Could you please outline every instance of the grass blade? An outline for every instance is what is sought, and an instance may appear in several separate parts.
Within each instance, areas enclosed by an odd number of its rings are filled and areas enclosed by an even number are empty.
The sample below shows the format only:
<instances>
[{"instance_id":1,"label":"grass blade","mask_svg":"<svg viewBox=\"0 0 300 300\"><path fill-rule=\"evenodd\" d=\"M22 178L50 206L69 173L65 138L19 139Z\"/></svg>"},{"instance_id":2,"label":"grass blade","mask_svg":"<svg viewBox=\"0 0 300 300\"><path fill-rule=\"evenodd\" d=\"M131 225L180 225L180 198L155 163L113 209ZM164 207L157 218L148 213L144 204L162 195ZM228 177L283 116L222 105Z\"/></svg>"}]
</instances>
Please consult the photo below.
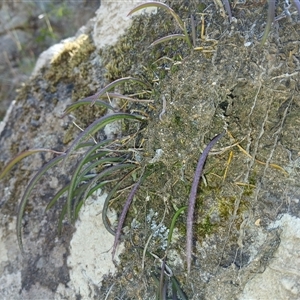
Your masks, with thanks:
<instances>
[{"instance_id":1,"label":"grass blade","mask_svg":"<svg viewBox=\"0 0 300 300\"><path fill-rule=\"evenodd\" d=\"M172 276L171 278L173 293L173 298L174 296L174 292L177 291L182 300L188 300L187 296L186 295L181 288L180 285L175 276Z\"/></svg>"},{"instance_id":2,"label":"grass blade","mask_svg":"<svg viewBox=\"0 0 300 300\"><path fill-rule=\"evenodd\" d=\"M127 168L132 166L132 164L120 164L108 168L104 170L100 173L96 175L93 179L89 181L86 188L85 187L85 192L82 198L83 200L83 202L86 198L93 185L99 180L104 177L111 174L111 173L115 172L124 168ZM72 219L72 198L69 198L68 196L67 203L67 209L68 217L71 221Z\"/></svg>"},{"instance_id":3,"label":"grass blade","mask_svg":"<svg viewBox=\"0 0 300 300\"><path fill-rule=\"evenodd\" d=\"M131 81L146 87L150 89L152 89L152 87L148 84L139 79L132 77L123 77L112 82L99 91L95 94L84 99L82 100L91 100L95 101L111 89L116 86L120 84L126 83Z\"/></svg>"},{"instance_id":4,"label":"grass blade","mask_svg":"<svg viewBox=\"0 0 300 300\"><path fill-rule=\"evenodd\" d=\"M105 140L97 144L92 147L84 154L84 158L80 160L74 172L73 172L69 186L68 194L67 199L67 203L71 203L73 196L73 190L74 192L76 186L78 183L78 176L80 171L85 164L89 161L90 157L90 155L96 151L98 149L111 142L113 141L111 140ZM68 214L70 221L71 219L71 213L68 209ZM107 152L103 152L99 154L102 155L100 154L104 155L108 153Z\"/></svg>"},{"instance_id":5,"label":"grass blade","mask_svg":"<svg viewBox=\"0 0 300 300\"><path fill-rule=\"evenodd\" d=\"M143 173L140 178L134 186L131 191L126 201L120 216L119 219L117 228L115 234L115 238L113 246L112 255L112 259L114 259L115 254L119 241L121 235L121 231L126 217L127 213L132 202L133 198L137 191L139 187L147 177L148 177L155 171L151 169L149 170L143 171Z\"/></svg>"},{"instance_id":6,"label":"grass blade","mask_svg":"<svg viewBox=\"0 0 300 300\"><path fill-rule=\"evenodd\" d=\"M132 166L127 168L135 168L135 170L133 170L126 174L113 188L109 193L106 198L103 206L102 213L102 217L103 223L108 232L115 236L115 232L109 225L107 219L107 214L109 203L112 197L116 192L119 188L125 179L135 171L138 169L133 163Z\"/></svg>"},{"instance_id":7,"label":"grass blade","mask_svg":"<svg viewBox=\"0 0 300 300\"><path fill-rule=\"evenodd\" d=\"M61 235L62 229L62 224L65 216L67 212L67 202L63 207L61 212L60 215L58 222L58 235Z\"/></svg>"},{"instance_id":8,"label":"grass blade","mask_svg":"<svg viewBox=\"0 0 300 300\"><path fill-rule=\"evenodd\" d=\"M17 236L19 247L22 252L24 252L22 241L22 218L24 213L25 207L28 201L30 195L34 187L37 182L45 172L46 172L52 167L56 165L64 158L65 154L60 156L56 157L50 161L40 169L36 175L31 179L24 193L19 206L17 217Z\"/></svg>"},{"instance_id":9,"label":"grass blade","mask_svg":"<svg viewBox=\"0 0 300 300\"><path fill-rule=\"evenodd\" d=\"M51 160L39 170L36 174L30 181L27 186L20 202L17 217L17 223L16 227L18 243L20 248L21 252L24 252L22 241L22 219L25 209L27 203L29 199L29 197L34 187L39 179L52 167L58 164L67 155L64 153L61 155L56 157ZM89 143L79 143L75 149L77 149L92 145Z\"/></svg>"},{"instance_id":10,"label":"grass blade","mask_svg":"<svg viewBox=\"0 0 300 300\"><path fill-rule=\"evenodd\" d=\"M53 207L59 198L65 193L66 193L69 187L69 184L60 189L48 204L45 209L45 211L46 211Z\"/></svg>"},{"instance_id":11,"label":"grass blade","mask_svg":"<svg viewBox=\"0 0 300 300\"><path fill-rule=\"evenodd\" d=\"M103 164L108 164L119 163L123 161L125 159L118 157L113 157L115 158L107 157L100 160L94 162L85 169L78 177L78 182L75 184L77 185L82 181L84 180L84 176L92 169ZM79 197L77 196L73 206L74 207L73 211L72 220L75 220L75 208L80 199L78 199L82 196ZM85 190L85 191L89 191L88 192L84 198L83 200L85 200L90 194L89 184L87 187ZM94 177L92 180L98 175L96 173ZM72 191L72 193L74 196L74 191ZM73 196L71 197L73 200ZM90 182L89 180L88 184ZM69 192L68 196L70 194Z\"/></svg>"},{"instance_id":12,"label":"grass blade","mask_svg":"<svg viewBox=\"0 0 300 300\"><path fill-rule=\"evenodd\" d=\"M120 164L112 166L104 170L100 173L95 176L89 183L89 185L87 188L83 197L83 199L86 199L89 192L92 188L92 187L98 180L115 172L123 169L127 169L132 168L137 166L131 163L123 163L125 164Z\"/></svg>"},{"instance_id":13,"label":"grass blade","mask_svg":"<svg viewBox=\"0 0 300 300\"><path fill-rule=\"evenodd\" d=\"M226 11L229 17L229 20L231 24L232 18L232 14L230 5L229 0L223 0L225 8Z\"/></svg>"},{"instance_id":14,"label":"grass blade","mask_svg":"<svg viewBox=\"0 0 300 300\"><path fill-rule=\"evenodd\" d=\"M181 39L186 39L186 35L182 34L171 34L173 35L169 35L161 38L157 40L150 44L150 48L151 47L153 46L161 43L164 42L171 40L180 38Z\"/></svg>"},{"instance_id":15,"label":"grass blade","mask_svg":"<svg viewBox=\"0 0 300 300\"><path fill-rule=\"evenodd\" d=\"M130 119L140 121L144 120L144 117L136 115L132 115L127 113L115 113L113 114L104 116L99 119L96 120L91 124L82 132L78 136L70 147L65 157L64 164L66 163L70 156L81 142L84 140L88 139L89 137L97 132L108 124L119 120L126 119Z\"/></svg>"},{"instance_id":16,"label":"grass blade","mask_svg":"<svg viewBox=\"0 0 300 300\"><path fill-rule=\"evenodd\" d=\"M121 234L121 232L127 213L132 202L134 196L142 182L142 178L143 178L142 176L134 186L131 191L126 201L121 214L119 220L116 232L115 234L115 238L113 246L112 255L112 259L114 259L115 254L117 246L118 245Z\"/></svg>"},{"instance_id":17,"label":"grass blade","mask_svg":"<svg viewBox=\"0 0 300 300\"><path fill-rule=\"evenodd\" d=\"M180 28L184 31L184 24L180 17L176 14L174 10L167 5L163 3L154 1L152 1L139 5L133 9L128 13L128 16L142 9L144 9L150 7L155 7L164 9L172 15L175 19Z\"/></svg>"},{"instance_id":18,"label":"grass blade","mask_svg":"<svg viewBox=\"0 0 300 300\"><path fill-rule=\"evenodd\" d=\"M192 244L192 240L193 220L194 210L197 193L197 190L201 175L202 175L204 165L209 152L213 147L224 135L224 133L223 133L214 137L207 146L204 150L199 159L198 162L193 181L190 193L189 200L188 208L187 225L187 238L186 244L187 266L187 272L189 275L191 266Z\"/></svg>"},{"instance_id":19,"label":"grass blade","mask_svg":"<svg viewBox=\"0 0 300 300\"><path fill-rule=\"evenodd\" d=\"M113 93L109 92L105 94L99 97L102 98L115 98L122 99L134 102L141 102L148 103L152 103L156 102L154 100L144 99L140 99L132 98L128 96L117 93Z\"/></svg>"},{"instance_id":20,"label":"grass blade","mask_svg":"<svg viewBox=\"0 0 300 300\"><path fill-rule=\"evenodd\" d=\"M175 226L175 222L176 224L177 219L182 212L188 207L186 206L184 206L177 210L172 219L171 224L169 230L167 244L167 249L168 249L171 242L172 237L174 228Z\"/></svg>"},{"instance_id":21,"label":"grass blade","mask_svg":"<svg viewBox=\"0 0 300 300\"><path fill-rule=\"evenodd\" d=\"M111 110L113 111L116 109L109 104L103 101L99 100L92 100L85 99L78 101L67 106L65 110L63 115L60 117L63 118L72 111L84 105L88 105L95 104L96 106L100 106Z\"/></svg>"},{"instance_id":22,"label":"grass blade","mask_svg":"<svg viewBox=\"0 0 300 300\"><path fill-rule=\"evenodd\" d=\"M0 174L0 181L18 162L27 157L33 154L40 152L49 152L57 154L64 154L64 152L59 152L54 150L41 148L37 148L39 149L32 149L22 152L16 156L16 157L9 161L9 162L4 169Z\"/></svg>"},{"instance_id":23,"label":"grass blade","mask_svg":"<svg viewBox=\"0 0 300 300\"><path fill-rule=\"evenodd\" d=\"M84 203L84 199L81 197L80 201L75 201L78 199L75 199L74 208L75 206L74 213L74 220L76 220L78 218L79 212L81 208ZM88 192L87 197L87 198L91 196L95 191L102 188L106 184L111 182L113 180L106 180L108 181L103 181L98 184L95 186Z\"/></svg>"}]
</instances>

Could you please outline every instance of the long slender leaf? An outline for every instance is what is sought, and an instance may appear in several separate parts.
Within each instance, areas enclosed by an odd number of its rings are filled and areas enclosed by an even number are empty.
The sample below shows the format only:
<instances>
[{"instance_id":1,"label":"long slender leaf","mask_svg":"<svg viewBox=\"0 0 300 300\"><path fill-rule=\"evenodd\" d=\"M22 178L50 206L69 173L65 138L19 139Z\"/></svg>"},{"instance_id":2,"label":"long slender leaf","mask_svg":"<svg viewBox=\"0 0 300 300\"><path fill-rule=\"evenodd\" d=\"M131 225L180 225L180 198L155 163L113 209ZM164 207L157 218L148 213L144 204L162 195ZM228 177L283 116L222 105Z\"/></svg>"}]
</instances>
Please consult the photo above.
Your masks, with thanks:
<instances>
[{"instance_id":1,"label":"long slender leaf","mask_svg":"<svg viewBox=\"0 0 300 300\"><path fill-rule=\"evenodd\" d=\"M224 135L224 133L222 133L214 137L207 146L204 150L199 159L198 162L195 173L190 193L189 200L188 208L187 225L186 249L187 261L187 272L189 275L191 266L192 246L192 238L193 220L194 210L197 192L197 190L200 178L202 174L204 165L209 152L213 147Z\"/></svg>"},{"instance_id":2,"label":"long slender leaf","mask_svg":"<svg viewBox=\"0 0 300 300\"><path fill-rule=\"evenodd\" d=\"M82 202L86 199L83 199L83 195L85 192L89 184L89 182L87 182L82 185L78 187L74 193L74 197L76 194L76 197L74 198L72 198L72 202L71 202L73 207L72 214L72 219L68 219L72 222L75 222L76 218L76 208L78 205L78 203ZM68 202L67 203L68 205ZM68 210L68 207L67 208Z\"/></svg>"},{"instance_id":3,"label":"long slender leaf","mask_svg":"<svg viewBox=\"0 0 300 300\"><path fill-rule=\"evenodd\" d=\"M91 196L96 190L100 189L108 183L109 183L113 180L106 180L108 181L103 181L98 184L91 189L87 195L87 198ZM76 198L74 205L75 207L74 212L75 210L74 219L75 221L78 217L80 209L84 203L84 200L81 196L81 198L76 204Z\"/></svg>"},{"instance_id":4,"label":"long slender leaf","mask_svg":"<svg viewBox=\"0 0 300 300\"><path fill-rule=\"evenodd\" d=\"M69 187L68 194L67 202L70 203L72 198L73 198L73 192L77 183L78 179L78 175L82 167L89 161L90 157L90 155L100 148L109 143L113 141L111 140L105 140L97 144L92 147L84 154L84 157L85 158L81 159L73 173L70 183ZM104 155L108 152L104 152L103 155Z\"/></svg>"},{"instance_id":5,"label":"long slender leaf","mask_svg":"<svg viewBox=\"0 0 300 300\"><path fill-rule=\"evenodd\" d=\"M68 150L65 158L64 163L64 165L79 144L84 140L89 138L89 136L93 135L108 124L119 120L126 119L130 119L140 121L144 120L144 117L137 115L133 115L126 113L115 113L113 114L104 116L99 119L96 120L90 125L82 132L79 135L75 140Z\"/></svg>"},{"instance_id":6,"label":"long slender leaf","mask_svg":"<svg viewBox=\"0 0 300 300\"><path fill-rule=\"evenodd\" d=\"M23 253L24 251L22 241L22 229L21 231L22 225L22 218L24 213L25 207L28 201L30 195L35 185L40 178L45 173L52 167L56 165L64 158L65 154L60 156L56 157L50 161L39 170L37 174L33 177L27 186L20 203L17 216L17 236L19 247Z\"/></svg>"},{"instance_id":7,"label":"long slender leaf","mask_svg":"<svg viewBox=\"0 0 300 300\"><path fill-rule=\"evenodd\" d=\"M177 219L182 212L188 207L186 206L184 206L177 210L172 219L171 224L169 230L167 244L167 250L169 246L170 245L173 233L173 232Z\"/></svg>"},{"instance_id":8,"label":"long slender leaf","mask_svg":"<svg viewBox=\"0 0 300 300\"><path fill-rule=\"evenodd\" d=\"M29 199L29 197L34 187L39 179L52 167L56 165L61 161L62 161L66 155L65 153L51 160L39 170L36 174L30 181L27 186L20 202L17 217L17 224L16 226L17 236L19 247L22 252L24 252L22 240L22 219L25 209L27 203ZM77 145L75 149L80 149L78 148L86 147L91 145L91 143L81 143Z\"/></svg>"},{"instance_id":9,"label":"long slender leaf","mask_svg":"<svg viewBox=\"0 0 300 300\"><path fill-rule=\"evenodd\" d=\"M134 98L118 93L106 92L108 93L106 93L99 97L102 98L115 98L122 99L134 102L140 102L149 103L153 103L154 101L155 100L143 99L138 99Z\"/></svg>"},{"instance_id":10,"label":"long slender leaf","mask_svg":"<svg viewBox=\"0 0 300 300\"><path fill-rule=\"evenodd\" d=\"M131 191L126 201L121 214L119 220L115 236L112 253L112 259L114 259L115 254L119 241L121 235L121 231L126 217L128 211L134 196L142 182L141 178L134 186Z\"/></svg>"},{"instance_id":11,"label":"long slender leaf","mask_svg":"<svg viewBox=\"0 0 300 300\"><path fill-rule=\"evenodd\" d=\"M167 5L163 3L154 1L152 1L139 5L129 12L128 16L137 11L148 7L156 7L165 9L168 12L174 17L177 23L181 29L184 33L185 34L176 34L161 38L152 43L150 46L156 45L162 42L168 41L172 39L181 38L185 39L189 46L190 47L192 48L193 46L190 40L185 24L181 19L175 12L174 10Z\"/></svg>"},{"instance_id":12,"label":"long slender leaf","mask_svg":"<svg viewBox=\"0 0 300 300\"><path fill-rule=\"evenodd\" d=\"M118 157L111 158L113 157L106 157L102 159L94 162L87 167L78 177L78 181L80 181L81 181L84 176L92 169L101 165L106 164L111 164L121 162L125 159ZM74 209L73 210L74 212L72 216L73 219L71 220L75 220L75 208L80 199L77 196L76 198L73 205ZM87 189L90 187L89 184L88 183L84 191L88 191L87 195L86 193L86 198L89 196L90 192L91 191ZM96 174L95 174L94 178L98 175ZM83 197L84 198L83 201L86 199ZM89 183L91 181L87 182ZM80 182L76 183L78 184ZM73 191L72 194L74 194ZM91 180L93 180L92 178Z\"/></svg>"},{"instance_id":13,"label":"long slender leaf","mask_svg":"<svg viewBox=\"0 0 300 300\"><path fill-rule=\"evenodd\" d=\"M173 35L169 35L161 38L157 40L150 44L150 47L161 43L164 42L171 40L178 39L178 38L182 39L186 39L186 35L182 34L171 34Z\"/></svg>"},{"instance_id":14,"label":"long slender leaf","mask_svg":"<svg viewBox=\"0 0 300 300\"><path fill-rule=\"evenodd\" d=\"M62 229L62 223L67 212L67 203L65 203L65 205L63 207L59 217L58 224L58 235L61 235Z\"/></svg>"},{"instance_id":15,"label":"long slender leaf","mask_svg":"<svg viewBox=\"0 0 300 300\"><path fill-rule=\"evenodd\" d=\"M113 196L119 188L123 182L134 170L128 173L111 189L106 198L103 206L102 213L102 217L103 223L108 232L115 236L115 232L109 225L107 219L107 214L109 203L109 202ZM136 167L133 163L132 165L132 169L134 167L136 171Z\"/></svg>"},{"instance_id":16,"label":"long slender leaf","mask_svg":"<svg viewBox=\"0 0 300 300\"><path fill-rule=\"evenodd\" d=\"M104 170L95 176L89 183L89 185L84 194L83 199L86 199L89 192L92 188L93 185L102 178L106 176L110 175L115 172L124 169L130 169L136 167L135 164L129 163L122 163L124 164L120 164L112 166Z\"/></svg>"},{"instance_id":17,"label":"long slender leaf","mask_svg":"<svg viewBox=\"0 0 300 300\"><path fill-rule=\"evenodd\" d=\"M52 208L60 197L65 193L66 193L69 188L69 184L60 189L48 204L45 209L45 211L46 211Z\"/></svg>"},{"instance_id":18,"label":"long slender leaf","mask_svg":"<svg viewBox=\"0 0 300 300\"><path fill-rule=\"evenodd\" d=\"M121 234L122 229L127 213L132 202L133 198L139 187L147 177L148 177L154 172L151 168L150 170L144 170L144 171L140 178L134 186L131 191L126 201L120 216L119 218L118 225L116 230L112 253L112 259L114 259L115 252L118 245Z\"/></svg>"},{"instance_id":19,"label":"long slender leaf","mask_svg":"<svg viewBox=\"0 0 300 300\"><path fill-rule=\"evenodd\" d=\"M132 81L136 83L144 86L150 89L152 89L152 87L148 84L141 80L133 77L123 77L112 82L103 88L95 94L84 99L83 99L84 101L88 100L92 100L95 101L111 89L116 86L124 83Z\"/></svg>"},{"instance_id":20,"label":"long slender leaf","mask_svg":"<svg viewBox=\"0 0 300 300\"><path fill-rule=\"evenodd\" d=\"M155 7L164 9L172 15L175 19L177 23L182 30L184 30L184 24L180 17L176 14L174 10L167 5L163 3L154 1L152 1L139 5L133 9L128 13L128 16L142 9L144 9L150 7Z\"/></svg>"},{"instance_id":21,"label":"long slender leaf","mask_svg":"<svg viewBox=\"0 0 300 300\"><path fill-rule=\"evenodd\" d=\"M232 19L232 14L230 5L229 0L223 0L226 11L229 17L229 20L231 23Z\"/></svg>"},{"instance_id":22,"label":"long slender leaf","mask_svg":"<svg viewBox=\"0 0 300 300\"><path fill-rule=\"evenodd\" d=\"M182 300L188 300L187 296L186 295L181 288L180 285L175 276L172 276L171 279L172 284L172 288L177 291Z\"/></svg>"},{"instance_id":23,"label":"long slender leaf","mask_svg":"<svg viewBox=\"0 0 300 300\"><path fill-rule=\"evenodd\" d=\"M33 154L40 152L49 152L57 154L64 154L64 152L59 152L54 150L41 148L36 148L38 149L32 149L22 152L15 157L11 160L9 162L4 169L0 174L0 181L18 162L27 157Z\"/></svg>"},{"instance_id":24,"label":"long slender leaf","mask_svg":"<svg viewBox=\"0 0 300 300\"><path fill-rule=\"evenodd\" d=\"M84 202L85 198L86 200L87 195L91 189L94 184L102 178L112 173L121 169L127 168L132 166L132 164L123 164L119 165L116 165L108 168L104 170L100 173L95 176L88 184L85 190L85 192L82 198ZM72 198L68 198L67 201L67 209L68 217L71 221L72 219Z\"/></svg>"},{"instance_id":25,"label":"long slender leaf","mask_svg":"<svg viewBox=\"0 0 300 300\"><path fill-rule=\"evenodd\" d=\"M71 104L67 106L65 110L63 115L60 117L63 118L72 111L84 105L88 105L95 104L96 106L100 106L111 110L113 111L115 110L114 107L107 103L103 101L99 100L92 100L84 99Z\"/></svg>"}]
</instances>

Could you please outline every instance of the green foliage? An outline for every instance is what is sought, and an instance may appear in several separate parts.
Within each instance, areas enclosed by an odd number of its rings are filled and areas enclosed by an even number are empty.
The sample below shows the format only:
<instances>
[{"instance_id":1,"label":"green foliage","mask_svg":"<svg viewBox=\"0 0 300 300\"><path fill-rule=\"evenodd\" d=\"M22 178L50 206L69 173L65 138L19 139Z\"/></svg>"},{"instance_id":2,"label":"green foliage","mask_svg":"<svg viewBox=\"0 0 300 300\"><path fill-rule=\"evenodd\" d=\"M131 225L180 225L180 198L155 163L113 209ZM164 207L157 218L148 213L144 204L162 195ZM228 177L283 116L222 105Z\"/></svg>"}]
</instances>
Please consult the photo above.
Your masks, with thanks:
<instances>
[{"instance_id":1,"label":"green foliage","mask_svg":"<svg viewBox=\"0 0 300 300\"><path fill-rule=\"evenodd\" d=\"M142 116L119 112L114 112L96 120L85 129L73 142L67 152L60 152L49 149L33 149L25 151L21 153L11 160L0 174L0 179L7 175L14 166L23 159L31 155L41 152L51 152L59 155L55 157L40 169L29 182L21 199L18 211L17 220L17 232L18 244L23 253L22 230L22 220L26 206L30 198L32 192L43 175L52 168L62 163L61 168L73 169L69 182L57 192L47 206L46 211L54 206L60 198L66 194L66 200L59 218L58 230L61 231L62 223L66 214L70 222L74 222L76 219L85 199L97 190L121 175L123 170L128 170L138 167L132 161L128 162L128 154L130 151L123 150L120 155L118 152L119 145L122 144L120 140L116 141L107 139L97 143L93 143L88 141L97 132L112 122L128 120L139 122L145 120ZM145 85L141 80L130 78L121 78L107 86L95 95L77 102L68 106L64 115L86 104L93 104L114 110L112 106L105 102L96 99L104 93L119 84L123 84L129 81L133 81L140 84ZM71 157L78 157L78 151L80 148L83 153L77 162L73 163L75 159L70 160ZM118 183L113 191L115 192L119 186Z\"/></svg>"}]
</instances>

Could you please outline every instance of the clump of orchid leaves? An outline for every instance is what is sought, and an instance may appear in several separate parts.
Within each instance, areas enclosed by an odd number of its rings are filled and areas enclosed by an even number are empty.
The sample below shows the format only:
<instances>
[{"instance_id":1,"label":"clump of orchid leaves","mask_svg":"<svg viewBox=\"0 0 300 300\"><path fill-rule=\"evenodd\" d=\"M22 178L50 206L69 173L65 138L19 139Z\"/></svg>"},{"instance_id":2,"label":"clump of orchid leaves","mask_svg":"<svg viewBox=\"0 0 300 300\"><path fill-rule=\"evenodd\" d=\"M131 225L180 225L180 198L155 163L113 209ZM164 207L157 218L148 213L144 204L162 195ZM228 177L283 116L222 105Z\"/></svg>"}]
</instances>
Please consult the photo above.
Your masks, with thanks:
<instances>
[{"instance_id":1,"label":"clump of orchid leaves","mask_svg":"<svg viewBox=\"0 0 300 300\"><path fill-rule=\"evenodd\" d=\"M43 152L49 152L57 155L42 167L38 171L29 182L21 199L19 206L17 217L17 235L19 246L22 252L24 252L22 238L22 220L26 206L34 189L43 175L50 169L60 164L62 168L72 166L73 170L69 183L59 190L48 204L46 210L52 208L61 197L65 196L65 202L60 215L58 229L61 230L63 220L66 216L70 222L74 223L85 200L97 190L101 188L106 184L110 182L112 178L118 177L118 172L125 171L129 172L140 167L136 163L128 158L128 152L124 154L125 151L118 151L118 146L122 142L118 140L107 139L97 142L92 137L107 125L113 122L127 120L137 122L145 122L145 117L141 115L119 112L109 103L98 99L105 97L111 97L123 99L130 101L152 101L150 100L140 100L116 93L107 92L116 86L130 81L143 86L149 89L149 85L138 79L130 77L126 77L117 80L109 84L94 95L69 105L64 112L63 117L80 107L88 105L94 105L107 108L112 112L96 120L92 123L76 137L69 148L64 152L60 152L50 149L30 149L21 153L11 160L0 174L0 180L20 161L25 158L36 153ZM71 164L71 157L78 156L79 151L81 156L75 166Z\"/></svg>"}]
</instances>

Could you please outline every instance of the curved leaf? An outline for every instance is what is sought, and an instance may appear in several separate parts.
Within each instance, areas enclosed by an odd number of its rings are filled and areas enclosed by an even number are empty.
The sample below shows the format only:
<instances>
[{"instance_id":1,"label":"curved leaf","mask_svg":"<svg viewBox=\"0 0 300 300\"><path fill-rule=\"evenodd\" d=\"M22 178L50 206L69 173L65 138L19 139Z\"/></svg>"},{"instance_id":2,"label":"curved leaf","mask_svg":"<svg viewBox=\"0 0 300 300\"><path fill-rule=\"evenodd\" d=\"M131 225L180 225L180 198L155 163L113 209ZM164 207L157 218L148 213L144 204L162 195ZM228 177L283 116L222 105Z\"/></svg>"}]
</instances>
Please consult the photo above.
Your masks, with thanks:
<instances>
[{"instance_id":1,"label":"curved leaf","mask_svg":"<svg viewBox=\"0 0 300 300\"><path fill-rule=\"evenodd\" d=\"M75 198L74 208L75 206L74 212L75 210L74 219L75 221L78 217L78 216L80 209L84 203L84 199L82 197L78 203L76 203L76 199ZM101 182L97 185L91 189L87 195L87 198L91 196L96 190L100 189L106 184L112 181L113 180L106 180L108 181L103 181Z\"/></svg>"},{"instance_id":2,"label":"curved leaf","mask_svg":"<svg viewBox=\"0 0 300 300\"><path fill-rule=\"evenodd\" d=\"M108 232L115 236L115 232L109 225L107 219L107 212L109 204L109 202L113 196L119 188L123 182L123 181L135 170L131 171L127 174L114 186L112 190L111 189L105 200L102 211L102 220L105 227ZM133 167L135 166L133 165L132 165Z\"/></svg>"},{"instance_id":3,"label":"curved leaf","mask_svg":"<svg viewBox=\"0 0 300 300\"><path fill-rule=\"evenodd\" d=\"M200 157L198 161L190 193L189 200L188 208L187 225L186 247L187 265L187 273L189 274L190 272L192 252L192 235L193 223L194 219L193 218L196 198L198 185L202 174L205 162L210 150L211 150L216 143L224 136L224 132L214 137L206 147Z\"/></svg>"},{"instance_id":4,"label":"curved leaf","mask_svg":"<svg viewBox=\"0 0 300 300\"><path fill-rule=\"evenodd\" d=\"M170 245L173 233L173 232L175 225L176 221L179 216L187 207L188 206L184 206L177 210L172 219L171 224L169 230L167 244L167 250L169 246Z\"/></svg>"},{"instance_id":5,"label":"curved leaf","mask_svg":"<svg viewBox=\"0 0 300 300\"><path fill-rule=\"evenodd\" d=\"M139 99L133 98L129 96L123 95L119 93L113 93L109 92L104 94L99 98L115 98L122 99L134 102L138 102L151 103L155 102L154 100L146 99Z\"/></svg>"},{"instance_id":6,"label":"curved leaf","mask_svg":"<svg viewBox=\"0 0 300 300\"><path fill-rule=\"evenodd\" d=\"M76 185L80 183L84 178L84 177L90 170L103 164L111 163L111 164L119 162L121 162L125 159L118 157L113 157L115 158L109 157L107 157L100 160L94 162L87 167L78 177L78 181L76 184ZM75 208L76 206L80 199L82 195L81 193L80 197L77 196L74 202L73 208L74 207ZM86 186L88 187L84 189L89 191L88 192L88 194L86 196L86 198L90 195L89 185ZM75 220L75 209L74 210L72 217L72 220ZM98 175L97 174L93 174L96 175L92 178L94 178ZM84 197L83 201L86 199ZM73 190L72 193L73 194L74 194ZM87 184L90 182L90 181L87 183ZM69 192L68 196L70 194ZM73 198L73 197L74 196L70 197Z\"/></svg>"},{"instance_id":7,"label":"curved leaf","mask_svg":"<svg viewBox=\"0 0 300 300\"><path fill-rule=\"evenodd\" d=\"M25 207L28 201L30 195L34 187L37 182L45 172L46 172L52 167L56 165L64 158L65 154L55 158L50 161L40 169L36 175L31 179L24 193L19 206L17 217L17 237L19 246L22 252L24 252L22 241L22 219L25 209Z\"/></svg>"},{"instance_id":8,"label":"curved leaf","mask_svg":"<svg viewBox=\"0 0 300 300\"><path fill-rule=\"evenodd\" d=\"M265 43L269 34L271 27L272 24L275 18L275 1L273 0L268 0L268 6L267 23L264 32L261 42L261 47Z\"/></svg>"},{"instance_id":9,"label":"curved leaf","mask_svg":"<svg viewBox=\"0 0 300 300\"><path fill-rule=\"evenodd\" d=\"M67 201L67 203L70 203L72 198L73 198L73 192L78 182L78 175L83 166L87 163L90 158L90 155L96 151L98 149L103 146L108 144L109 143L113 141L111 140L105 140L97 144L92 147L84 154L84 158L80 160L77 166L72 175L72 177L69 186ZM100 154L104 155L108 152L103 152ZM68 213L69 217L71 216L68 210Z\"/></svg>"},{"instance_id":10,"label":"curved leaf","mask_svg":"<svg viewBox=\"0 0 300 300\"><path fill-rule=\"evenodd\" d=\"M89 136L94 134L104 127L108 124L119 120L126 119L130 119L140 121L144 120L144 117L137 115L133 115L126 113L115 113L113 114L104 116L99 119L95 121L90 125L82 132L79 135L75 140L68 150L65 158L64 163L64 165L79 144L84 140L89 138Z\"/></svg>"},{"instance_id":11,"label":"curved leaf","mask_svg":"<svg viewBox=\"0 0 300 300\"><path fill-rule=\"evenodd\" d=\"M150 44L150 47L161 43L164 42L171 40L180 38L181 39L186 39L186 35L182 34L171 34L173 35L169 35L161 38L157 40Z\"/></svg>"},{"instance_id":12,"label":"curved leaf","mask_svg":"<svg viewBox=\"0 0 300 300\"><path fill-rule=\"evenodd\" d=\"M104 177L118 170L131 167L134 164L122 164L120 165L116 165L108 168L104 170L100 173L98 174L90 181L85 189L85 192L82 198L84 202L85 198L86 200L87 195L91 189L94 184L99 180ZM69 198L68 196L67 203L67 209L68 217L71 221L72 219L72 198Z\"/></svg>"},{"instance_id":13,"label":"curved leaf","mask_svg":"<svg viewBox=\"0 0 300 300\"><path fill-rule=\"evenodd\" d=\"M62 223L67 212L67 202L63 207L59 217L58 226L58 235L61 235L62 227Z\"/></svg>"},{"instance_id":14,"label":"curved leaf","mask_svg":"<svg viewBox=\"0 0 300 300\"><path fill-rule=\"evenodd\" d=\"M141 80L133 77L123 77L112 82L99 91L95 94L84 99L82 100L91 100L95 101L111 89L116 86L120 84L122 84L126 82L132 81L136 83L144 86L151 89L153 88L148 84Z\"/></svg>"},{"instance_id":15,"label":"curved leaf","mask_svg":"<svg viewBox=\"0 0 300 300\"><path fill-rule=\"evenodd\" d=\"M20 202L17 217L17 222L16 227L18 244L21 251L24 252L22 241L22 219L25 209L27 203L29 199L29 197L34 187L39 179L52 167L56 165L61 161L62 161L66 155L65 153L55 158L54 158L44 165L29 182L27 186ZM90 144L92 143L82 143L77 145L76 149L92 145Z\"/></svg>"},{"instance_id":16,"label":"curved leaf","mask_svg":"<svg viewBox=\"0 0 300 300\"><path fill-rule=\"evenodd\" d=\"M41 148L36 148L38 149L32 149L22 152L16 156L16 157L9 161L9 162L4 169L0 174L0 181L18 162L27 157L33 154L40 152L49 152L57 154L64 154L64 152L59 152L54 150Z\"/></svg>"},{"instance_id":17,"label":"curved leaf","mask_svg":"<svg viewBox=\"0 0 300 300\"><path fill-rule=\"evenodd\" d=\"M48 204L45 209L45 211L46 211L53 207L59 198L65 193L66 193L69 187L69 184L60 189Z\"/></svg>"},{"instance_id":18,"label":"curved leaf","mask_svg":"<svg viewBox=\"0 0 300 300\"><path fill-rule=\"evenodd\" d=\"M128 13L128 16L142 9L150 7L155 7L164 9L172 15L175 19L177 23L182 30L184 30L184 24L180 17L176 14L174 10L167 5L163 3L154 1L152 1L139 5L133 9Z\"/></svg>"},{"instance_id":19,"label":"curved leaf","mask_svg":"<svg viewBox=\"0 0 300 300\"><path fill-rule=\"evenodd\" d=\"M107 103L103 101L99 100L92 100L85 99L78 101L67 106L65 110L63 115L60 117L63 118L72 111L84 105L89 105L94 104L97 106L101 106L105 108L109 109L113 111L115 110L114 107Z\"/></svg>"}]
</instances>

